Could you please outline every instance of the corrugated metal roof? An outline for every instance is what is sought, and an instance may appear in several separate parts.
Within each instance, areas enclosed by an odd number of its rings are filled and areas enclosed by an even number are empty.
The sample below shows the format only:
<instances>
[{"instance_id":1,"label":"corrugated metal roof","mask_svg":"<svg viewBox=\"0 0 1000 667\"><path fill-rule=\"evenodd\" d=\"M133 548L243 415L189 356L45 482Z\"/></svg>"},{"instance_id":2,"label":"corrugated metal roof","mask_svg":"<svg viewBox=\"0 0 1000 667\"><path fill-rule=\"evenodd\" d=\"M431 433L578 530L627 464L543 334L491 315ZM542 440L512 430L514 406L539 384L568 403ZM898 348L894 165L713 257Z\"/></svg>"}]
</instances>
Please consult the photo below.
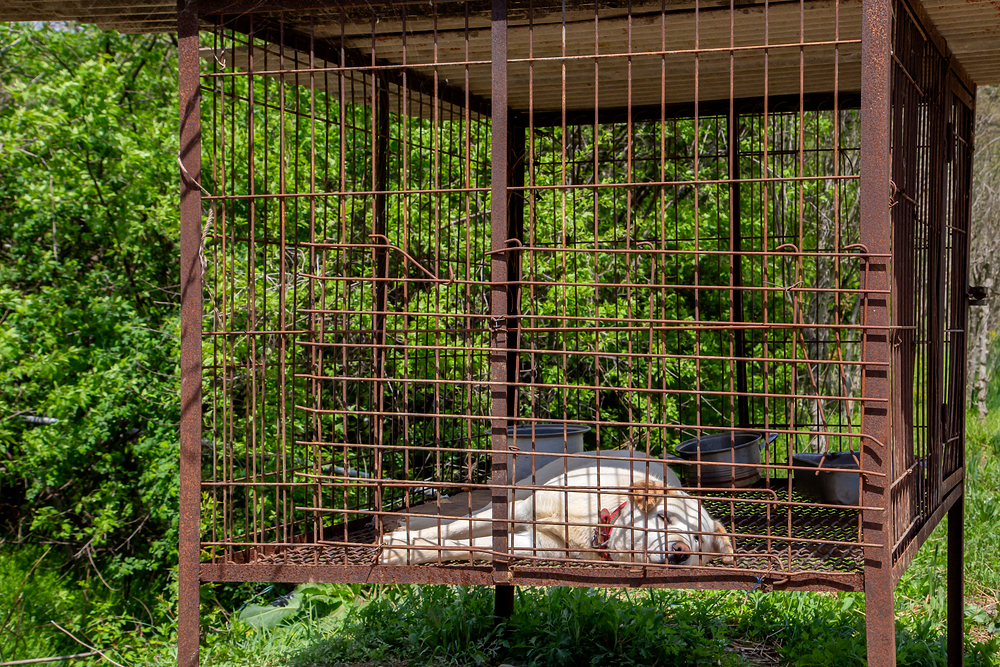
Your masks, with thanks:
<instances>
[{"instance_id":1,"label":"corrugated metal roof","mask_svg":"<svg viewBox=\"0 0 1000 667\"><path fill-rule=\"evenodd\" d=\"M633 108L653 107L736 99L772 98L838 91L843 93L860 92L860 52L861 6L859 0L773 3L766 11L763 5L742 7L731 19L728 5L699 11L699 38L695 40L694 11L603 17L595 24L592 12L565 20L513 21L508 32L508 75L517 83L508 89L508 106L521 113L552 114L602 108L623 108L629 99ZM431 18L407 18L405 35L394 22L382 21L376 24L347 21L323 28L355 54L355 65L370 64L373 51L378 63L410 64L408 86L414 86L419 75L430 80L429 85L450 86L487 101L491 92L491 38L488 18L457 22L439 19L435 30ZM308 59L274 46L254 46L252 70L259 72L308 69ZM216 55L217 68L245 71L251 68L248 46ZM371 101L370 76L353 70L346 91L355 102ZM317 75L309 85L339 95L339 77ZM340 54L332 52L325 60L318 51L314 68L335 68ZM427 115L430 109L419 109L414 97L407 115ZM307 83L307 74L284 74L285 81ZM764 43L766 26L768 52L753 47ZM296 21L286 21L285 40ZM398 96L397 86L390 86L392 96ZM392 106L401 110L399 99Z\"/></svg>"},{"instance_id":2,"label":"corrugated metal roof","mask_svg":"<svg viewBox=\"0 0 1000 667\"><path fill-rule=\"evenodd\" d=\"M447 64L465 58L466 38L464 3L446 2L449 11L437 11L436 33L425 2L403 5L395 2L377 7L379 20L372 40L371 4L345 0L350 8L313 11L321 0L211 0L212 8L241 12L273 8L299 9L284 13L285 24L306 33L339 38L342 29L353 47L390 63L401 62L404 5L408 62L430 61L437 47L439 77L463 85L467 73L471 89L488 98L489 69ZM694 81L694 58L676 51L695 48L695 0L663 0L668 22L660 18L661 3L632 2L632 53L670 52L632 57L633 96L652 101L693 99L694 91L678 87L660 91L661 67L666 67L671 81ZM932 0L916 11L931 20L949 50L976 84L1000 84L1000 3L995 0ZM171 0L4 0L0 7L0 21L78 21L124 32L171 31L175 26L176 3ZM699 55L699 99L757 96L764 93L760 50L733 53L734 81L729 83L730 2L717 0L698 1L698 47L723 50ZM760 2L738 2L732 27L736 46L763 43L765 26L769 44L833 41L835 0L771 1L766 6ZM833 46L808 45L799 47L776 47L768 51L768 94L798 93L800 77L805 92L831 89ZM602 53L628 53L626 3L613 0L605 4L595 36L593 4L571 1L567 17L567 53L583 56L594 51L595 40ZM534 58L559 56L562 48L562 3L534 0L531 36ZM562 94L560 62L536 60L532 65L536 104L552 108ZM489 58L489 4L476 0L469 14L469 59L481 61ZM567 61L567 83L577 97L593 107L594 61ZM528 58L527 0L511 3L510 57L516 59ZM837 54L840 71L840 91L859 88L860 46L841 43ZM839 0L839 40L860 39L860 0ZM628 73L606 60L605 75L598 85L597 98L608 100L625 93ZM528 63L523 60L510 64L511 73L527 77ZM513 88L512 106L524 105ZM341 16L349 18L342 28ZM552 85L558 74L560 86Z\"/></svg>"}]
</instances>

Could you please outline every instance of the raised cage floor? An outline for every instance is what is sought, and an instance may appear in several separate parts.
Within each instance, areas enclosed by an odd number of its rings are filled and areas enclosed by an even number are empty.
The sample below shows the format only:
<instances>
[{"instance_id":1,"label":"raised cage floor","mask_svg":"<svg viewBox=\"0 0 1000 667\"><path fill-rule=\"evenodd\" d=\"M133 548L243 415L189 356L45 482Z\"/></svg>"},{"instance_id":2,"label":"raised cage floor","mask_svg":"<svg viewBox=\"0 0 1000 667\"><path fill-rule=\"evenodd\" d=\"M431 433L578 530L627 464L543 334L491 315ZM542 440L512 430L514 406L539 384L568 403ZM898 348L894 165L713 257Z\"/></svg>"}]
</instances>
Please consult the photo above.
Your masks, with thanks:
<instances>
[{"instance_id":1,"label":"raised cage floor","mask_svg":"<svg viewBox=\"0 0 1000 667\"><path fill-rule=\"evenodd\" d=\"M857 539L859 528L859 511L840 507L817 507L806 498L795 494L791 501L804 504L804 509L791 517L779 516L772 506L756 503L738 504L731 517L735 525L735 546L738 556L735 567L727 567L724 573L750 575L761 590L804 586L832 590L862 590L863 551L861 545L848 543ZM328 529L322 538L308 545L237 551L230 556L217 558L215 564L249 564L272 569L274 580L281 580L281 570L288 566L355 566L370 568L378 565L380 535L371 523L362 520ZM412 512L450 516L467 515L465 493L444 500L441 509L434 503L414 507ZM540 570L543 577L545 568L565 568L564 562L515 558L511 562L515 583L521 570L531 571L532 580L536 585ZM616 570L635 570L635 563L588 562L586 567L596 580L618 577ZM491 572L481 561L475 566L456 561L439 566L479 572L480 577L470 576L466 583L493 584ZM724 516L728 510L726 501L708 499L705 506L714 514ZM393 578L391 573L369 575L366 580L380 581ZM490 499L483 492L472 506L478 510ZM413 581L433 580L434 574L411 574ZM787 499L787 490L774 494L772 499L779 503ZM560 583L558 573L549 573L550 583ZM595 585L594 579L579 579L580 585ZM691 585L687 575L679 582L680 586ZM724 498L726 493L716 493L706 498ZM771 496L762 490L752 495ZM611 572L593 572L594 567ZM801 541L789 538L790 532Z\"/></svg>"}]
</instances>

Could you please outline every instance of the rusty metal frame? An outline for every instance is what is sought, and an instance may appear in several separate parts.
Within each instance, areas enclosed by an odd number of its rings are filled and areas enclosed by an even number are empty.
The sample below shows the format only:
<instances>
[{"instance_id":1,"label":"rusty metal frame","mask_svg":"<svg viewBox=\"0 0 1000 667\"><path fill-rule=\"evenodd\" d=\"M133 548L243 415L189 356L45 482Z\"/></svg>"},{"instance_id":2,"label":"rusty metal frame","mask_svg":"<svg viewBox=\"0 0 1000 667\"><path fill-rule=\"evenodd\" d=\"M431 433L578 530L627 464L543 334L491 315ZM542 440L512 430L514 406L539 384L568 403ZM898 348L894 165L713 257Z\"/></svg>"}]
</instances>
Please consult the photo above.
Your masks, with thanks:
<instances>
[{"instance_id":1,"label":"rusty metal frame","mask_svg":"<svg viewBox=\"0 0 1000 667\"><path fill-rule=\"evenodd\" d=\"M799 48L798 94L791 95L769 94L768 41L758 47L764 55L764 95L760 98L738 98L734 93L735 24L730 6L730 93L728 101L699 99L699 63L713 55L713 49L696 47L689 53L695 65L695 92L692 104L631 105L635 57L669 53L667 46L643 52L628 45L628 104L606 102L598 97L598 12L594 17L594 102L590 110L567 109L565 83L560 111L512 108L508 96L512 89L510 65L527 63L530 71L538 57L512 58L508 50L508 0L493 0L490 21L490 55L491 87L489 100L475 94L469 88L469 20L466 6L466 81L444 81L424 63L407 63L404 39L402 67L378 56L373 45L369 54L347 44L346 36L321 38L283 18L282 11L332 10L332 3L313 0L248 5L232 0L178 0L181 141L181 281L182 297L181 472L179 664L188 667L198 664L198 590L200 581L317 581L479 584L496 586L496 615L510 615L515 585L613 586L730 589L864 591L866 596L869 663L877 667L895 665L894 587L911 559L946 512L949 518L948 640L949 664L962 664L962 516L964 501L964 416L962 405L964 370L954 367L928 391L930 407L942 400L950 411L939 421L933 409L913 405L913 396L900 388L912 374L913 359L900 350L900 344L927 335L929 366L942 367L946 356L964 358L965 298L969 204L968 198L975 88L958 63L949 59L947 48L916 1L912 5L903 0L863 0L861 19L861 76L860 91L838 90L839 80L835 75L833 93L805 93L805 41L784 45ZM698 315L690 326L665 314L641 324L605 328L610 333L650 330L650 336L690 330L693 334L694 350L675 349L661 354L661 359L698 366L725 361L735 370L729 391L700 386L670 389L676 396L689 395L700 407L702 399L729 399L732 423L722 430L752 427L752 402L765 405L763 430L794 438L805 432L818 438L845 437L859 448L863 487L855 538L809 533L792 535L792 514L817 504L792 499L792 471L800 470L768 448L760 469L769 482L783 480L776 473L786 470L787 480L766 489L771 495L754 498L751 493L720 495L723 489L688 487L693 498L722 507L728 502L730 526L736 513L750 507L765 508L768 518L766 531L733 533L736 537L766 542L768 554L787 554L788 567L741 563L727 569L633 563L630 567L584 564L571 558L515 559L510 551L513 470L509 453L521 451L508 442L507 429L512 423L537 424L547 419L517 413L523 396L538 390L534 382L521 378L523 362L533 370L543 353L531 341L547 331L567 332L578 323L564 313L563 329L547 327L537 315L521 308L522 301L547 285L531 271L532 258L554 251L595 255L596 249L552 248L533 242L531 227L535 202L554 193L565 193L592 192L595 221L598 190L622 190L626 208L631 205L633 157L631 142L621 165L627 177L605 183L540 185L534 178L540 168L567 168L566 136L572 132L592 132L594 173L598 166L597 138L602 125L619 123L631 130L635 124L648 121L665 126L670 119L693 118L695 131L718 131L728 144L720 158L728 164L721 175L703 179L698 162L714 158L694 151L694 175L689 180L662 172L654 187L724 188L729 192L727 205L729 246L716 249L701 245L696 224L693 250L656 248L663 261L694 257L694 281L662 281L654 287L661 290L690 290L697 305L715 291L724 291L734 303L727 320L711 321ZM489 447L478 451L489 455L489 480L468 480L464 488L489 490L493 504L490 559L478 565L467 563L394 566L348 562L347 551L354 544L351 531L364 531L371 520L378 536L384 520L411 520L411 492L430 490L440 510L442 491L456 487L455 480L396 480L383 474L381 453L408 450L409 446L383 442L381 425L373 428L374 442L350 446L371 452L375 473L371 482L325 473L315 464L310 483L291 481L298 472L311 468L282 467L278 472L202 480L203 429L202 399L202 338L214 341L230 332L205 329L203 287L216 278L204 274L206 239L214 239L213 215L227 216L225 205L240 201L266 221L265 207L279 211L281 238L264 242L279 248L281 254L308 252L310 267L317 266L316 256L333 248L373 253L371 289L371 342L352 342L350 347L370 353L375 361L370 379L378 398L366 413L380 424L393 416L384 396L387 390L386 354L392 343L388 338L390 258L400 252L419 276L396 281L406 285L429 280L444 286L456 282L392 242L386 225L388 199L401 196L437 196L437 181L423 190L393 186L387 177L390 137L390 95L396 95L405 115L410 93L434 101L414 112L437 123L442 102L463 109L466 124L473 113L490 122L490 185L474 185L469 179L449 192L489 197L489 277L482 282L488 293L488 310L482 314L466 313L467 329L485 331L489 343L467 346L466 353L484 354L488 360L489 413L485 415L462 415L469 431L478 423L488 427ZM372 217L374 233L368 243L329 242L312 231L307 243L285 236L285 220L294 206L307 207L311 226L318 225L317 200L323 197L351 197L356 193L344 184L320 186L316 183L316 146L312 145L312 183L300 191L284 183L298 176L287 173L284 158L279 158L280 192L208 192L202 185L201 101L202 81L199 59L199 21L239 12L238 18L223 19L227 29L250 35L250 74L276 75L281 98L259 103L265 126L268 113L298 115L315 125L318 115L315 93L319 77L340 77L340 98L345 99L345 82L372 81L366 102L371 111L367 127L356 128L370 141ZM779 323L758 323L747 315L755 298L777 291L773 284L743 280L744 261L766 273L777 252L798 277L804 262L859 260L859 286L816 287L795 283L785 293L827 292L837 298L859 298L859 322L808 325L837 337L859 333L861 359L810 358L805 337L795 331L806 326L792 297L791 335L783 342L793 350L790 360L768 348L767 332ZM855 182L860 202L860 244L813 250L789 242L773 250L752 237L743 242L743 219L764 215L764 241L769 235L767 211L742 210L741 189L786 187L799 188L798 225L803 226L801 193L814 180L825 180L842 189ZM839 144L831 149L836 171L810 176L805 171L804 129L809 112L832 110L839 129L838 113L860 108L860 166L856 175L840 172ZM907 69L904 53L892 51L902 19L909 20L941 64L937 75L943 76L943 98L930 101L948 111L949 134L942 138L943 110L917 120L900 116L900 109L919 106L912 94L893 82L907 78L918 89L920 84ZM257 526L257 516L241 535L228 517L222 518L223 534L201 539L201 491L256 494L258 486L273 489L280 515L293 518L278 526ZM814 424L772 423L768 405L811 398L841 405L861 404L858 431L845 433L827 424L822 414ZM350 310L326 305L305 310L309 325L286 321L282 291L279 327L257 331L248 324L246 334L279 336L282 350L300 345L313 356L346 352L347 344L310 345L295 338L309 329L325 331L325 319ZM929 234L930 252L912 258L893 246L893 237L912 221L894 209L903 196L920 200L935 226ZM793 569L793 542L834 549L855 548L863 552L862 564L841 570ZM280 418L281 447L278 456L294 459L296 453L331 445L318 436L300 441L287 431L299 408L318 423L325 413L339 419L348 411L299 406L282 395ZM764 138L759 152L765 165L769 159L798 161L797 176L741 173L741 133L745 123ZM842 369L852 363L861 368L859 393L810 394L809 386L795 385L813 378L812 366ZM345 485L343 509L324 506L319 490L312 507L297 507L292 494L296 488L319 487L320 479ZM751 361L773 368L785 363L805 365L807 371L800 380L795 370L789 390L769 386L766 372L754 379ZM905 161L911 171L918 162L933 173L926 192L899 191L893 172ZM663 424L632 418L631 406L627 418L596 420L597 427L639 432L634 441L649 448L649 431ZM798 121L796 142L784 157L768 143L783 114ZM547 128L562 136L561 154L541 166L534 141L538 131ZM564 393L581 390L627 398L632 385L607 389L596 380L579 385L565 380L546 385ZM712 261L728 261L731 273L729 285L717 285L699 275L700 265ZM297 561L292 552L305 544L344 550L342 562L322 561L317 554ZM653 246L636 245L627 236L623 243L599 251L626 263ZM312 107L304 111L287 109L285 94L294 85L309 88ZM702 335L732 336L728 357L714 356L701 348ZM301 379L315 384L332 378L280 368L282 393ZM270 65L254 66L254 38L277 47ZM437 377L422 380L436 392L447 386L471 387L476 381ZM347 488L370 489L373 505L346 505ZM587 353L567 348L564 338L562 349L543 351L564 364ZM932 287L923 292L905 282L922 269L930 273ZM438 407L408 414L414 418L439 420L449 415ZM385 510L382 500L403 489L405 504L392 511ZM629 364L640 354L629 350L608 354L614 363ZM788 535L771 533L771 515L787 518ZM912 309L925 308L924 332L906 318ZM393 0L385 5L398 9L405 27L410 4ZM439 457L454 450L440 443L420 450ZM931 146L929 154L918 153L914 137L921 133ZM438 356L453 349L439 342L421 349ZM578 281L572 285L597 292L602 282L595 278L592 282ZM705 428L699 406L696 423L678 422L700 433ZM309 290L325 289L322 275L311 275ZM855 43L839 34L831 43L835 47ZM339 2L336 9L361 8L361 3ZM341 516L344 522L327 526L323 517ZM440 318L450 313L430 310L419 315ZM937 174L945 153L952 167ZM923 429L920 444L914 445L913 428ZM440 140L431 138L428 151L441 150ZM310 519L294 518L297 510L313 512ZM926 463L913 462L920 452L930 453ZM203 227L203 203L213 208ZM747 350L762 341L763 352L752 354ZM272 168L263 149L262 172ZM342 383L352 380L347 372L332 379ZM714 464L698 460L698 469L711 470ZM284 287L286 262L281 261L280 280ZM287 148L282 124L280 153ZM375 13L372 9L372 44L375 40ZM211 445L214 458L218 444L213 436ZM911 481L927 475L923 486ZM432 202L426 215L437 216ZM346 128L342 104L339 123ZM203 561L203 548L214 556ZM697 1L694 10L695 22L700 17ZM697 221L700 199L694 198ZM899 95L910 94L904 106ZM246 239L254 243L252 228ZM631 4L627 20L631 31ZM254 105L251 79L250 106ZM948 333L940 328L947 319ZM801 14L802 32L807 19ZM254 12L267 11L263 19ZM765 17L771 5L764 3ZM341 175L345 168L341 154Z\"/></svg>"},{"instance_id":2,"label":"rusty metal frame","mask_svg":"<svg viewBox=\"0 0 1000 667\"><path fill-rule=\"evenodd\" d=\"M890 202L891 68L892 0L865 0L863 4L862 53L862 94L861 207L862 241L871 252L891 254ZM867 478L863 481L863 497L866 505L882 505L883 509L865 511L866 538L879 545L865 548L865 587L868 663L874 667L895 666L895 624L891 559L891 516L887 506L888 482L887 477ZM864 454L871 469L886 474L890 473L893 437L889 412L884 405L865 405L863 431L873 438L865 444ZM891 397L891 378L894 368L880 368L865 369L861 396L887 399ZM864 324L880 327L891 327L891 305L884 295L864 298ZM865 287L889 291L892 271L889 262L871 259L865 262ZM880 330L865 335L865 356L872 361L885 362L890 360L890 336L888 331ZM873 445L871 440L886 444L880 446Z\"/></svg>"},{"instance_id":3,"label":"rusty metal frame","mask_svg":"<svg viewBox=\"0 0 1000 667\"><path fill-rule=\"evenodd\" d=\"M513 613L514 591L509 557L505 553L508 548L508 524L510 495L508 488L512 476L508 468L507 433L509 410L509 380L507 368L512 324L509 301L510 294L507 238L509 234L508 201L509 176L508 167L509 148L508 141L507 66L507 0L494 0L492 5L491 32L492 89L491 146L492 169L491 174L491 317L490 321L491 339L490 363L492 434L492 492L493 518L492 535L493 543L492 580L496 585L495 614L507 618Z\"/></svg>"},{"instance_id":4,"label":"rusty metal frame","mask_svg":"<svg viewBox=\"0 0 1000 667\"><path fill-rule=\"evenodd\" d=\"M203 311L201 249L202 221L200 181L201 169L201 110L199 44L200 27L197 12L197 0L178 0L178 43L180 150L178 158L181 167L180 196L181 379L180 468L178 577L179 581L178 638L178 667L197 667L200 641L199 622L200 609L201 515L200 501L201 459L202 315Z\"/></svg>"}]
</instances>

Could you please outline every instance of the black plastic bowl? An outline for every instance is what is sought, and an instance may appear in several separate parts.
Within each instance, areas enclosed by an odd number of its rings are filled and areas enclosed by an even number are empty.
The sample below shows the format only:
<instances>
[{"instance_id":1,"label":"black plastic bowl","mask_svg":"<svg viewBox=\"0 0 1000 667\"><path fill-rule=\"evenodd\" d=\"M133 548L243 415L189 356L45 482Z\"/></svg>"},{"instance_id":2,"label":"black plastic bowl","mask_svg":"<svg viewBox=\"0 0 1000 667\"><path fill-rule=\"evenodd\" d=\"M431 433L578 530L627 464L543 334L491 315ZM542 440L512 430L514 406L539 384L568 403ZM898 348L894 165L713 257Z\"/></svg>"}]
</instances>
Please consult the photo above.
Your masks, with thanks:
<instances>
[{"instance_id":1,"label":"black plastic bowl","mask_svg":"<svg viewBox=\"0 0 1000 667\"><path fill-rule=\"evenodd\" d=\"M851 506L858 506L860 497L859 485L860 475L858 468L859 452L845 451L841 452L830 452L825 455L818 453L801 453L793 455L793 466L815 467L817 472L798 470L794 471L795 490L805 496L823 503ZM822 461L823 467L818 468Z\"/></svg>"}]
</instances>

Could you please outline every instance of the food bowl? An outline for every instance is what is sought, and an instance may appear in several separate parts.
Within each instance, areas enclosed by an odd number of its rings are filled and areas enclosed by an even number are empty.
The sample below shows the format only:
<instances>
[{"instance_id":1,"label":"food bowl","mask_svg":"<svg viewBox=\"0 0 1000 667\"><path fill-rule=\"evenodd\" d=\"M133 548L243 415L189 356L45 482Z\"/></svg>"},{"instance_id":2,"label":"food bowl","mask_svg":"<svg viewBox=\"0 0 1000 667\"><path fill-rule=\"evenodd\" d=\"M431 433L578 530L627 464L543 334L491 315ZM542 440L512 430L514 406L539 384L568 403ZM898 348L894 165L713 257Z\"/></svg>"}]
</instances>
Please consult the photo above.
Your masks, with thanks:
<instances>
[{"instance_id":1,"label":"food bowl","mask_svg":"<svg viewBox=\"0 0 1000 667\"><path fill-rule=\"evenodd\" d=\"M859 452L845 451L843 452L829 452L825 455L818 453L802 453L793 455L792 459L793 465L816 468L816 471L794 470L794 489L802 495L825 504L850 505L859 505L859 476L857 459Z\"/></svg>"},{"instance_id":2,"label":"food bowl","mask_svg":"<svg viewBox=\"0 0 1000 667\"><path fill-rule=\"evenodd\" d=\"M561 457L539 454L575 454L583 451L583 435L590 430L589 426L578 424L524 424L516 427L516 440L514 427L507 427L508 445L518 447L518 453L508 457L508 469L513 469L515 481L525 481L529 484L533 468L535 472L548 463Z\"/></svg>"},{"instance_id":3,"label":"food bowl","mask_svg":"<svg viewBox=\"0 0 1000 667\"><path fill-rule=\"evenodd\" d=\"M721 487L726 488L751 486L761 480L758 467L762 448L776 438L776 433L767 438L761 432L738 431L704 435L684 442L677 446L676 452L687 461L699 460L703 463L733 463L746 465L730 466L711 465L701 466L688 463L684 467L686 485L696 487Z\"/></svg>"}]
</instances>

